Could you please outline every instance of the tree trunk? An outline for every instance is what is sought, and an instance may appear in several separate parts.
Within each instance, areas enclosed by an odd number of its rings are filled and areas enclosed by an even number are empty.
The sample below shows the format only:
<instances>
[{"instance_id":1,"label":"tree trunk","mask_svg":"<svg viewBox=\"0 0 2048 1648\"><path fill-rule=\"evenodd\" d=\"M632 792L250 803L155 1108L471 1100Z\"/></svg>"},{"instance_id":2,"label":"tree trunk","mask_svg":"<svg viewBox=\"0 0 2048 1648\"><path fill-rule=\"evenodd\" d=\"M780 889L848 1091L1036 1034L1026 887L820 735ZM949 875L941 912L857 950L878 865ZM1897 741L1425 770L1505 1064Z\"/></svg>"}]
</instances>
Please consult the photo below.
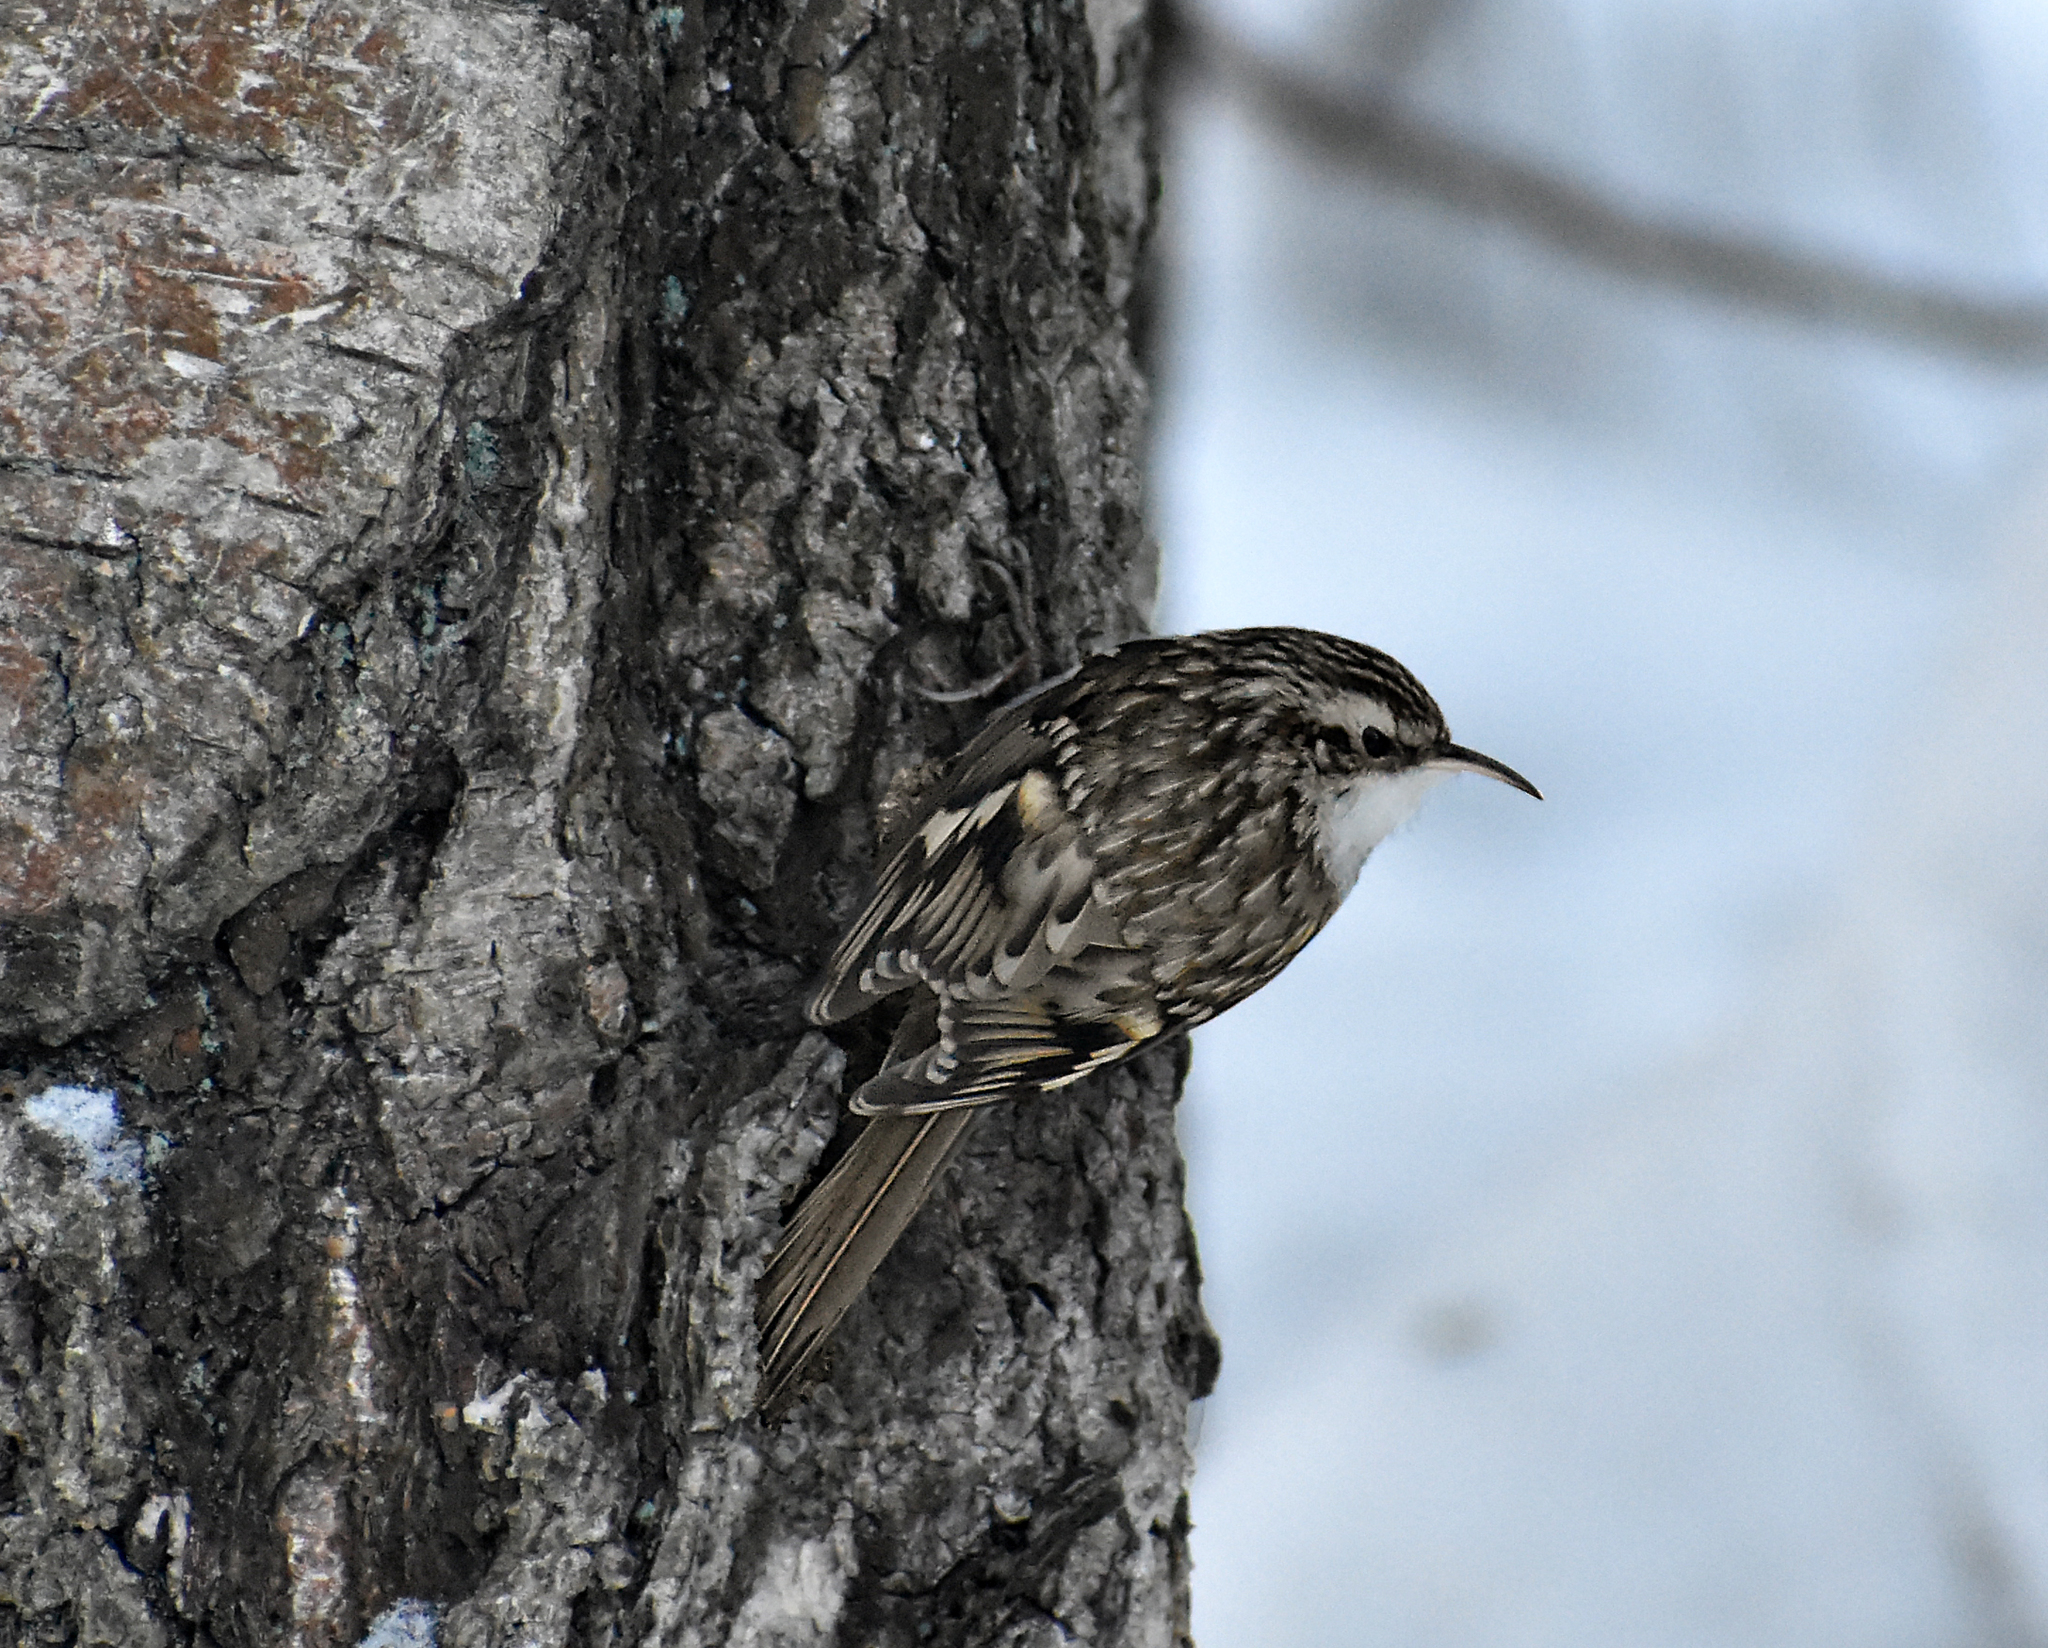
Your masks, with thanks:
<instances>
[{"instance_id":1,"label":"tree trunk","mask_svg":"<svg viewBox=\"0 0 2048 1648\"><path fill-rule=\"evenodd\" d=\"M479 3L16 2L4 92L0 738L0 1642L165 1643L1167 1643L1186 1631L1185 1407L1214 1371L1182 1203L1170 1051L1059 1099L1000 1107L845 1326L829 1377L779 1425L754 1417L753 1286L784 1214L818 1168L875 1034L806 1031L800 998L872 871L875 805L896 770L959 743L994 702L1140 626L1152 577L1137 478L1144 402L1123 319L1149 211L1142 18L1132 3L672 6L646 12Z\"/></svg>"}]
</instances>

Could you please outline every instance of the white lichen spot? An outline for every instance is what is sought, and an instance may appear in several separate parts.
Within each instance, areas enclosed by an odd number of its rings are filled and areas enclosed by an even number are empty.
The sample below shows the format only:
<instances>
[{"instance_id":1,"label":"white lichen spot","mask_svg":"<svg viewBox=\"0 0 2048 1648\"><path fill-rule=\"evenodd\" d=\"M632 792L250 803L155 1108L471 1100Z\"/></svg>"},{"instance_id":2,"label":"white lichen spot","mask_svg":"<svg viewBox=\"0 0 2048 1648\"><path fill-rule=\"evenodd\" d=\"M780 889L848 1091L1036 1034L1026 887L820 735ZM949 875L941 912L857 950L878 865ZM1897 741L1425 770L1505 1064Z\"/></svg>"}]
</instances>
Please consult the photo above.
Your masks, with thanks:
<instances>
[{"instance_id":1,"label":"white lichen spot","mask_svg":"<svg viewBox=\"0 0 2048 1648\"><path fill-rule=\"evenodd\" d=\"M824 1640L834 1631L856 1563L851 1533L850 1506L843 1506L829 1534L822 1539L776 1541L769 1549L758 1581L736 1619L730 1641L735 1644L806 1643Z\"/></svg>"},{"instance_id":2,"label":"white lichen spot","mask_svg":"<svg viewBox=\"0 0 2048 1648\"><path fill-rule=\"evenodd\" d=\"M165 1580L175 1605L181 1609L185 1606L185 1559L190 1530L190 1503L187 1495L181 1491L173 1495L153 1494L144 1502L133 1524L133 1540L140 1544L152 1544L162 1532L164 1538Z\"/></svg>"},{"instance_id":3,"label":"white lichen spot","mask_svg":"<svg viewBox=\"0 0 2048 1648\"><path fill-rule=\"evenodd\" d=\"M358 1644L358 1648L438 1648L438 1618L434 1603L414 1598L404 1598L374 1620Z\"/></svg>"},{"instance_id":4,"label":"white lichen spot","mask_svg":"<svg viewBox=\"0 0 2048 1648\"><path fill-rule=\"evenodd\" d=\"M276 1519L284 1541L293 1630L287 1639L297 1648L328 1642L349 1597L348 1572L342 1529L340 1485L325 1475L306 1472L293 1479L286 1487Z\"/></svg>"},{"instance_id":5,"label":"white lichen spot","mask_svg":"<svg viewBox=\"0 0 2048 1648\"><path fill-rule=\"evenodd\" d=\"M496 1390L487 1395L480 1394L462 1408L462 1423L472 1428L484 1430L498 1430L506 1424L506 1409L526 1383L524 1375L514 1375Z\"/></svg>"},{"instance_id":6,"label":"white lichen spot","mask_svg":"<svg viewBox=\"0 0 2048 1648\"><path fill-rule=\"evenodd\" d=\"M339 299L302 309L282 312L261 323L255 330L266 331L281 325L294 330L327 318L342 311L344 305Z\"/></svg>"},{"instance_id":7,"label":"white lichen spot","mask_svg":"<svg viewBox=\"0 0 2048 1648\"><path fill-rule=\"evenodd\" d=\"M143 1150L139 1142L122 1136L117 1096L108 1090L66 1085L51 1087L25 1101L24 1114L29 1122L69 1143L82 1155L88 1175L96 1181L139 1183L143 1173Z\"/></svg>"},{"instance_id":8,"label":"white lichen spot","mask_svg":"<svg viewBox=\"0 0 2048 1648\"><path fill-rule=\"evenodd\" d=\"M361 1223L358 1207L337 1190L324 1200L321 1211L339 1226L339 1232L327 1237L329 1298L333 1313L330 1322L330 1345L339 1353L343 1372L342 1381L351 1416L359 1426L380 1425L384 1419L374 1397L374 1358L366 1313L352 1263L360 1244Z\"/></svg>"},{"instance_id":9,"label":"white lichen spot","mask_svg":"<svg viewBox=\"0 0 2048 1648\"><path fill-rule=\"evenodd\" d=\"M23 125L31 124L40 118L49 104L57 98L66 94L72 89L70 83L59 75L52 73L33 104L22 118Z\"/></svg>"},{"instance_id":10,"label":"white lichen spot","mask_svg":"<svg viewBox=\"0 0 2048 1648\"><path fill-rule=\"evenodd\" d=\"M227 375L227 368L223 363L167 347L163 352L163 359L167 367L179 376L191 380L205 382L219 381Z\"/></svg>"}]
</instances>

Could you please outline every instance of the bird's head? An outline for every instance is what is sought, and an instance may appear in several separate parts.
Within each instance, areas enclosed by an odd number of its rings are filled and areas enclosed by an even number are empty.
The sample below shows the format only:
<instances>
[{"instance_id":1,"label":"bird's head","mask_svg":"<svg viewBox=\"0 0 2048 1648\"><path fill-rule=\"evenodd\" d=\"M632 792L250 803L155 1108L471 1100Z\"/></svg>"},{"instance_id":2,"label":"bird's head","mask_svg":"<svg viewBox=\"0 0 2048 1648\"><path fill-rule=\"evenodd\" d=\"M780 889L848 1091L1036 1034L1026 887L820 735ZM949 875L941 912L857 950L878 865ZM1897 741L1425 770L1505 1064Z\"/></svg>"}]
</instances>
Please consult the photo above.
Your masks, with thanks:
<instances>
[{"instance_id":1,"label":"bird's head","mask_svg":"<svg viewBox=\"0 0 2048 1648\"><path fill-rule=\"evenodd\" d=\"M1429 791L1452 774L1472 771L1542 799L1535 786L1504 763L1453 741L1439 705L1406 668L1385 653L1342 637L1298 630L1236 633L1262 637L1254 649L1267 655L1281 691L1292 701L1302 784L1316 800L1317 850L1339 891L1348 891L1370 851L1413 814Z\"/></svg>"}]
</instances>

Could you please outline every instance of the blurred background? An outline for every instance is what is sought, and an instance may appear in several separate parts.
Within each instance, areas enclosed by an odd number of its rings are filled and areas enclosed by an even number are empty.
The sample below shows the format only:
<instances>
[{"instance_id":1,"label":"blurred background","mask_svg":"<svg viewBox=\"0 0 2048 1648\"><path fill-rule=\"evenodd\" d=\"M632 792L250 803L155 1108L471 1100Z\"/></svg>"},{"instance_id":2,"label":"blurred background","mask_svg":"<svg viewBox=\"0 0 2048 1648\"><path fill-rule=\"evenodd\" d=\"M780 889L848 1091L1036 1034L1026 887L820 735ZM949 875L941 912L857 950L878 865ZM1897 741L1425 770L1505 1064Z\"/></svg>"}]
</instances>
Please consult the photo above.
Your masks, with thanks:
<instances>
[{"instance_id":1,"label":"blurred background","mask_svg":"<svg viewBox=\"0 0 2048 1648\"><path fill-rule=\"evenodd\" d=\"M1376 855L1344 912L1276 987L1202 1032L1182 1123L1223 1382L1197 1415L1195 1631L1204 1648L1329 1645L1816 1648L2048 1644L2048 327L2048 7L1941 0L1205 0L1173 29L1155 484L1168 630L1282 621L1338 630L1391 650L1433 689L1461 739L1527 772L1549 799L1460 779Z\"/></svg>"}]
</instances>

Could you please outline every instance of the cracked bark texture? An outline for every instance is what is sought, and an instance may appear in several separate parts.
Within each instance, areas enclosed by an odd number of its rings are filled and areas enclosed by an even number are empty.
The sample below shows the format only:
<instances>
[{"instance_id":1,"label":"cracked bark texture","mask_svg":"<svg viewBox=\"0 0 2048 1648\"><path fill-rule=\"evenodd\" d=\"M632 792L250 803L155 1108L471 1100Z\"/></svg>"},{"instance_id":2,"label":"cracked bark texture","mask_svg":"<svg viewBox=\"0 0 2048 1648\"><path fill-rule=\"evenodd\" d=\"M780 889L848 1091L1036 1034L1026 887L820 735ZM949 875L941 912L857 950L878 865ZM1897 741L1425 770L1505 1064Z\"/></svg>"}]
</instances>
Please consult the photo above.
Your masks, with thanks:
<instances>
[{"instance_id":1,"label":"cracked bark texture","mask_svg":"<svg viewBox=\"0 0 2048 1648\"><path fill-rule=\"evenodd\" d=\"M940 0L614 9L401 0L6 0L0 57L0 796L0 1643L1161 1643L1186 1632L1185 1407L1214 1371L1181 1196L1170 1050L1075 1093L995 1113L843 1332L829 1377L778 1427L753 1418L752 1290L783 1213L814 1175L880 1029L829 1039L801 1025L800 996L872 872L875 807L897 771L958 744L993 702L1141 626L1151 591L1136 472L1144 404L1125 324L1151 196L1138 5Z\"/></svg>"}]
</instances>

